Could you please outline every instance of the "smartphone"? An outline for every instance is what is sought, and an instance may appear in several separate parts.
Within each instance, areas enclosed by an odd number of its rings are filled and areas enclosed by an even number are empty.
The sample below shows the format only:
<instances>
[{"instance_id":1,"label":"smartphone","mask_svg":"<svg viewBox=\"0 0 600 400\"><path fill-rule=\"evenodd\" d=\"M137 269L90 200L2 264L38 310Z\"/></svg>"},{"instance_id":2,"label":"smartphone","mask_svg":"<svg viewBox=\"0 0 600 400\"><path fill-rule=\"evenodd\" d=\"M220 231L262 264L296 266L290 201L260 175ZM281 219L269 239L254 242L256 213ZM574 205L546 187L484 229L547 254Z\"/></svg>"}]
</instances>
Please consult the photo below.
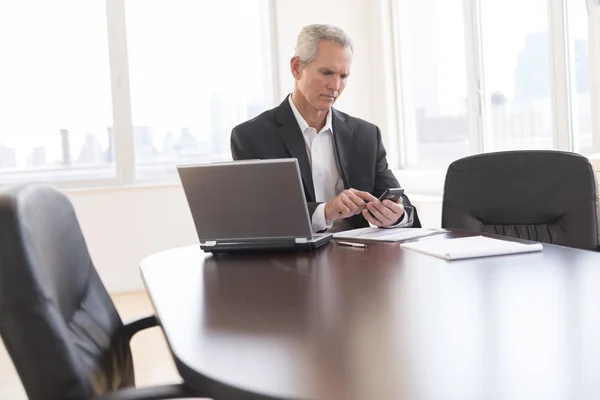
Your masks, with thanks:
<instances>
[{"instance_id":1,"label":"smartphone","mask_svg":"<svg viewBox=\"0 0 600 400\"><path fill-rule=\"evenodd\" d=\"M397 202L401 197L404 193L404 189L402 188L390 188L386 190L385 190L383 194L379 197L379 200L382 201L386 199L395 202Z\"/></svg>"},{"instance_id":2,"label":"smartphone","mask_svg":"<svg viewBox=\"0 0 600 400\"><path fill-rule=\"evenodd\" d=\"M384 191L384 192L379 198L380 201L386 200L386 199L394 202L398 202L396 201L401 198L401 197L404 193L404 189L402 188L391 188ZM367 199L364 203L368 203ZM373 215L369 210L369 212L373 217Z\"/></svg>"}]
</instances>

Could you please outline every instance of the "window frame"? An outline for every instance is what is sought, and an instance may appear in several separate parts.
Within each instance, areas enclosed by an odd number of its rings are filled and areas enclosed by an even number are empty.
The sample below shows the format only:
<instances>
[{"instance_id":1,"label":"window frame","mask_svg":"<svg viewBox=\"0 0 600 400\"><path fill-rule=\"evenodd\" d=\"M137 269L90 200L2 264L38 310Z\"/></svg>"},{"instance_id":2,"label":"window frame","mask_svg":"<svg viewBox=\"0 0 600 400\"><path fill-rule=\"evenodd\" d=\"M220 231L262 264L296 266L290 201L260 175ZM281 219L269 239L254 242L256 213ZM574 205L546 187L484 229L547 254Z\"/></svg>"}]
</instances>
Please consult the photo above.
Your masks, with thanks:
<instances>
[{"instance_id":1,"label":"window frame","mask_svg":"<svg viewBox=\"0 0 600 400\"><path fill-rule=\"evenodd\" d=\"M590 65L591 103L592 110L600 110L600 0L587 0L588 16L588 29L589 43ZM600 153L600 112L591 115L592 140L593 142L594 153Z\"/></svg>"}]
</instances>

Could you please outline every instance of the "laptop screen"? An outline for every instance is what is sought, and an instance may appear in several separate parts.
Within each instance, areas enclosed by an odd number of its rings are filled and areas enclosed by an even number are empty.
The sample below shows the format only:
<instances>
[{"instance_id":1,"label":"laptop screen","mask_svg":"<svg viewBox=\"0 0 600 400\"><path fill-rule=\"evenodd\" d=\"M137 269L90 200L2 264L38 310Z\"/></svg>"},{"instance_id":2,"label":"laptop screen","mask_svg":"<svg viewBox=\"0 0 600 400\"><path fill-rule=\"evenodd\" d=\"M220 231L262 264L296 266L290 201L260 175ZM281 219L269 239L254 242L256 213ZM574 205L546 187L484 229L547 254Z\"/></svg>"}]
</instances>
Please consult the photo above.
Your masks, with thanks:
<instances>
[{"instance_id":1,"label":"laptop screen","mask_svg":"<svg viewBox=\"0 0 600 400\"><path fill-rule=\"evenodd\" d=\"M307 208L298 165L296 159L276 159L274 160L249 160L197 165L178 166L178 170L200 241L226 241L283 238L312 238L312 230Z\"/></svg>"}]
</instances>

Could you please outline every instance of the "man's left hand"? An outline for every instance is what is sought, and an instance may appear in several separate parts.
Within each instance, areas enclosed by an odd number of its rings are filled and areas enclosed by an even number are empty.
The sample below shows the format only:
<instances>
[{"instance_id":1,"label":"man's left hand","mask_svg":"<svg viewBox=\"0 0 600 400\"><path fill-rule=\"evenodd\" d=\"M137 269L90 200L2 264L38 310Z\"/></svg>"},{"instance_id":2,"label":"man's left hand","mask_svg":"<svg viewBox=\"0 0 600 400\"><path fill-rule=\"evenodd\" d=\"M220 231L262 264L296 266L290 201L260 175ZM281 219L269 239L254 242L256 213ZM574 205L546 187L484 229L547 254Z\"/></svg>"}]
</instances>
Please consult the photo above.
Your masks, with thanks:
<instances>
[{"instance_id":1,"label":"man's left hand","mask_svg":"<svg viewBox=\"0 0 600 400\"><path fill-rule=\"evenodd\" d=\"M372 201L368 203L362 213L362 214L367 221L372 224L381 227L387 227L397 223L405 212L402 203L402 199L399 199L397 203L387 199L382 202L378 200Z\"/></svg>"}]
</instances>

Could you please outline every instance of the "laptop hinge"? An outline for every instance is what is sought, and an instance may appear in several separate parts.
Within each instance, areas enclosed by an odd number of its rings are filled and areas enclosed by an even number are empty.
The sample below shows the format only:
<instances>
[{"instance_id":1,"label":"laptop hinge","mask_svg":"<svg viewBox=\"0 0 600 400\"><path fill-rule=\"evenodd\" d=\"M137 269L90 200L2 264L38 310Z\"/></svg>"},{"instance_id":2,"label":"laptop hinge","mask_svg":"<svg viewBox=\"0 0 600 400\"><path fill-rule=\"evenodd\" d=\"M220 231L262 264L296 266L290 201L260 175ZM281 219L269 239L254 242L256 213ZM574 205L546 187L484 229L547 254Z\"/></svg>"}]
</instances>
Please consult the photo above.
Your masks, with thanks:
<instances>
[{"instance_id":1,"label":"laptop hinge","mask_svg":"<svg viewBox=\"0 0 600 400\"><path fill-rule=\"evenodd\" d=\"M307 243L307 238L295 238L295 243Z\"/></svg>"},{"instance_id":2,"label":"laptop hinge","mask_svg":"<svg viewBox=\"0 0 600 400\"><path fill-rule=\"evenodd\" d=\"M211 246L211 247L216 245L218 243L215 241L207 241L203 243L202 244L206 246Z\"/></svg>"}]
</instances>

